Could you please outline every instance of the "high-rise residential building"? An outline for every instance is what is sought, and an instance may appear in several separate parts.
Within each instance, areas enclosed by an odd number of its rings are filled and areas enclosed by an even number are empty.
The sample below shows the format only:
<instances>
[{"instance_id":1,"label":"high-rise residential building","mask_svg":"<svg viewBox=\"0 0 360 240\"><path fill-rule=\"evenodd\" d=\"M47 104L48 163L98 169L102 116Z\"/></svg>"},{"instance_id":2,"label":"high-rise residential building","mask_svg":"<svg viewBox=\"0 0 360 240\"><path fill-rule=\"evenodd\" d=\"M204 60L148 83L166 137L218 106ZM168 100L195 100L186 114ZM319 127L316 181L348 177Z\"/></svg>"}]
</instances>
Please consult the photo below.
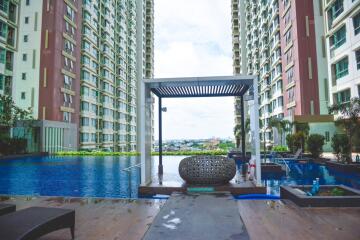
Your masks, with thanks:
<instances>
[{"instance_id":1,"label":"high-rise residential building","mask_svg":"<svg viewBox=\"0 0 360 240\"><path fill-rule=\"evenodd\" d=\"M14 58L17 50L18 32L18 25L19 5L17 1L11 1L0 1L0 94L12 95L13 86Z\"/></svg>"},{"instance_id":2,"label":"high-rise residential building","mask_svg":"<svg viewBox=\"0 0 360 240\"><path fill-rule=\"evenodd\" d=\"M324 135L330 135L329 130L332 120L327 114L328 97L327 90L328 79L324 35L325 35L321 1L311 0L246 0L233 4L233 9L238 6L239 33L233 30L234 37L239 36L239 52L234 43L234 59L235 75L237 69L249 75L257 75L259 80L259 111L262 142L273 143L273 131L267 127L270 119L274 117L287 119L293 121L315 123L311 130L316 131ZM236 67L244 65L242 60L246 60L246 71ZM242 57L236 58L236 51ZM316 123L322 126L315 129Z\"/></svg>"},{"instance_id":3,"label":"high-rise residential building","mask_svg":"<svg viewBox=\"0 0 360 240\"><path fill-rule=\"evenodd\" d=\"M358 97L360 96L360 1L348 0L326 0L323 7L326 25L326 38L328 62L330 101L331 104L336 103L344 103L349 102L351 98Z\"/></svg>"},{"instance_id":4,"label":"high-rise residential building","mask_svg":"<svg viewBox=\"0 0 360 240\"><path fill-rule=\"evenodd\" d=\"M232 27L232 38L233 60L233 74L236 75L241 75L239 74L246 75L247 73L247 64L246 51L244 50L246 47L245 36L246 38L246 31L244 31L245 27L245 2L241 0L231 0ZM235 97L235 125L241 125L241 110L242 105L241 102L241 98ZM244 104L244 112L247 113L247 106L248 105Z\"/></svg>"},{"instance_id":5,"label":"high-rise residential building","mask_svg":"<svg viewBox=\"0 0 360 240\"><path fill-rule=\"evenodd\" d=\"M12 95L16 104L23 108L31 108L34 119L39 120L34 123L35 131L29 137L34 149L38 145L41 150L50 152L63 150L86 149L107 149L113 151L135 151L137 146L137 90L139 78L153 75L153 1L149 0L28 0L13 1L5 0L0 2L4 13L0 11L0 20L4 38L4 70L1 76L4 80L0 81L0 90ZM137 32L138 27L145 27L144 35L138 39ZM144 45L144 53L137 50L137 44ZM21 135L21 127L15 128L15 134ZM138 61L145 62L139 69ZM141 17L137 22L138 10Z\"/></svg>"},{"instance_id":6,"label":"high-rise residential building","mask_svg":"<svg viewBox=\"0 0 360 240\"><path fill-rule=\"evenodd\" d=\"M78 134L77 127L79 123L80 85L79 79L80 75L80 55L81 31L79 27L81 22L81 1L71 0L66 1L20 0L19 5L17 51L14 55L14 64L12 97L17 105L26 109L30 108L33 118L37 121L31 135L27 135L31 148L43 151L75 150L78 145ZM21 127L14 129L14 135L22 135Z\"/></svg>"},{"instance_id":7,"label":"high-rise residential building","mask_svg":"<svg viewBox=\"0 0 360 240\"><path fill-rule=\"evenodd\" d=\"M82 42L81 90L82 94L81 104L80 139L80 148L100 148L119 151L132 151L136 149L136 93L137 87L136 70L136 4L135 0L118 1L99 0L95 1L83 1Z\"/></svg>"}]
</instances>

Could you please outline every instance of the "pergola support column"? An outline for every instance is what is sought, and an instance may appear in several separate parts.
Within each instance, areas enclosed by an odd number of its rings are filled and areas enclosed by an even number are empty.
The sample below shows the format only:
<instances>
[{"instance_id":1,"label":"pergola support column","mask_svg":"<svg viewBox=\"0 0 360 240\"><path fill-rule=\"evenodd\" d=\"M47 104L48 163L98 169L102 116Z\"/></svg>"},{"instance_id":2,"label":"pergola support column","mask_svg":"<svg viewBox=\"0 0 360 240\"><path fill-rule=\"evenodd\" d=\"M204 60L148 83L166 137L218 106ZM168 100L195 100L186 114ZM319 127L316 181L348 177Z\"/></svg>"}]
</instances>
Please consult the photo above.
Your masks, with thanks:
<instances>
[{"instance_id":1,"label":"pergola support column","mask_svg":"<svg viewBox=\"0 0 360 240\"><path fill-rule=\"evenodd\" d=\"M244 97L242 96L240 97L241 105L241 134L242 140L241 144L242 150L242 156L244 160L246 156L245 141L246 141L245 138L245 122L244 105Z\"/></svg>"},{"instance_id":2,"label":"pergola support column","mask_svg":"<svg viewBox=\"0 0 360 240\"><path fill-rule=\"evenodd\" d=\"M163 174L163 165L162 161L163 157L162 142L162 99L160 96L158 99L158 106L159 110L158 115L159 113L159 161L158 170L158 174L161 175Z\"/></svg>"}]
</instances>

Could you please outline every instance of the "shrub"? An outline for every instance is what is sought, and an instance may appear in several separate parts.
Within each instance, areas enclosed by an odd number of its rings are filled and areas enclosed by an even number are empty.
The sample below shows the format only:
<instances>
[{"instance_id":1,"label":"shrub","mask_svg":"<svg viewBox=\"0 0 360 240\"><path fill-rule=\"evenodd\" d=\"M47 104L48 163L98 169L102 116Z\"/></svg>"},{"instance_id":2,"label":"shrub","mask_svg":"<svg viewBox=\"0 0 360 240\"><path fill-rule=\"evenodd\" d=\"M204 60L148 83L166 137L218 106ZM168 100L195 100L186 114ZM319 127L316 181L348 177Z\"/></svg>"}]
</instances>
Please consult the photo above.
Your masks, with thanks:
<instances>
[{"instance_id":1,"label":"shrub","mask_svg":"<svg viewBox=\"0 0 360 240\"><path fill-rule=\"evenodd\" d=\"M308 138L307 140L307 144L308 150L312 155L314 158L318 158L323 152L323 146L325 142L323 141L325 140L324 136L317 134L311 134Z\"/></svg>"},{"instance_id":2,"label":"shrub","mask_svg":"<svg viewBox=\"0 0 360 240\"><path fill-rule=\"evenodd\" d=\"M345 162L349 161L351 153L351 148L349 143L349 139L347 135L343 134L335 134L332 139L332 143L331 145L333 149L338 161Z\"/></svg>"},{"instance_id":3,"label":"shrub","mask_svg":"<svg viewBox=\"0 0 360 240\"><path fill-rule=\"evenodd\" d=\"M288 147L291 152L295 152L296 151L294 145L294 134L288 134L286 137L286 142Z\"/></svg>"},{"instance_id":4,"label":"shrub","mask_svg":"<svg viewBox=\"0 0 360 240\"><path fill-rule=\"evenodd\" d=\"M302 132L301 131L294 134L288 134L286 138L287 144L291 152L294 153L299 149L304 149L305 145L306 135Z\"/></svg>"},{"instance_id":5,"label":"shrub","mask_svg":"<svg viewBox=\"0 0 360 240\"><path fill-rule=\"evenodd\" d=\"M26 139L18 138L14 138L4 137L0 139L0 153L3 155L7 155L22 154L26 152L27 145L27 141Z\"/></svg>"},{"instance_id":6,"label":"shrub","mask_svg":"<svg viewBox=\"0 0 360 240\"><path fill-rule=\"evenodd\" d=\"M274 146L272 150L276 152L287 152L288 151L288 147L286 146Z\"/></svg>"}]
</instances>

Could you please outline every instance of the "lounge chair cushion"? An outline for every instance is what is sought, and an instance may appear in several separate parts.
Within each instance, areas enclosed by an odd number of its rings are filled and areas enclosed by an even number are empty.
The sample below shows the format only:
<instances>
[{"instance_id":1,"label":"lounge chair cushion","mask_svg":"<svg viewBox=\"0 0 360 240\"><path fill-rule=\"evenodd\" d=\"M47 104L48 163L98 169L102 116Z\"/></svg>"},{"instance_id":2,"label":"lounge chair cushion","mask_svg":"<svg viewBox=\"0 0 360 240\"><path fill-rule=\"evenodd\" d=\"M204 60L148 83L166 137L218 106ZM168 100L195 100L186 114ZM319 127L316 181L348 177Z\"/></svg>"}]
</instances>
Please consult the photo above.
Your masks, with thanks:
<instances>
[{"instance_id":1,"label":"lounge chair cushion","mask_svg":"<svg viewBox=\"0 0 360 240\"><path fill-rule=\"evenodd\" d=\"M57 208L31 207L22 210L4 215L0 217L0 239L13 240L21 240L36 239L46 234L60 229L67 228L71 229L72 236L75 224L75 211L73 210Z\"/></svg>"},{"instance_id":2,"label":"lounge chair cushion","mask_svg":"<svg viewBox=\"0 0 360 240\"><path fill-rule=\"evenodd\" d=\"M3 215L16 211L16 205L10 204L0 204L0 216Z\"/></svg>"}]
</instances>

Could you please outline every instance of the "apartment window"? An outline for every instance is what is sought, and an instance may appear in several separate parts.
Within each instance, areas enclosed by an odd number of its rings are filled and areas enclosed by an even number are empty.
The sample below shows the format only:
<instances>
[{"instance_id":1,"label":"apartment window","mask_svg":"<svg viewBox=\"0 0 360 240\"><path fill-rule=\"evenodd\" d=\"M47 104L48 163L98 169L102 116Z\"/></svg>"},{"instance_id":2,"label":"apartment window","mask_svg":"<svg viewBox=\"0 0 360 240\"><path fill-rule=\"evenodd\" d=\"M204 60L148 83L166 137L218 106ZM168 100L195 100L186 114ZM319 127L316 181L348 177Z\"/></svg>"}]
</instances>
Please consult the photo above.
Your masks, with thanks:
<instances>
[{"instance_id":1,"label":"apartment window","mask_svg":"<svg viewBox=\"0 0 360 240\"><path fill-rule=\"evenodd\" d=\"M28 24L29 22L29 17L25 17L25 24Z\"/></svg>"},{"instance_id":2,"label":"apartment window","mask_svg":"<svg viewBox=\"0 0 360 240\"><path fill-rule=\"evenodd\" d=\"M71 122L71 113L67 112L63 112L63 121L66 122Z\"/></svg>"},{"instance_id":3,"label":"apartment window","mask_svg":"<svg viewBox=\"0 0 360 240\"><path fill-rule=\"evenodd\" d=\"M27 54L23 54L22 56L22 60L25 61L27 61Z\"/></svg>"},{"instance_id":4,"label":"apartment window","mask_svg":"<svg viewBox=\"0 0 360 240\"><path fill-rule=\"evenodd\" d=\"M26 73L22 73L22 80L26 80Z\"/></svg>"},{"instance_id":5,"label":"apartment window","mask_svg":"<svg viewBox=\"0 0 360 240\"><path fill-rule=\"evenodd\" d=\"M358 97L360 97L360 85L358 85Z\"/></svg>"},{"instance_id":6,"label":"apartment window","mask_svg":"<svg viewBox=\"0 0 360 240\"><path fill-rule=\"evenodd\" d=\"M89 106L91 105L87 102L82 101L81 104L81 110L84 111L89 111Z\"/></svg>"},{"instance_id":7,"label":"apartment window","mask_svg":"<svg viewBox=\"0 0 360 240\"><path fill-rule=\"evenodd\" d=\"M24 42L28 42L28 35L24 35L23 40Z\"/></svg>"},{"instance_id":8,"label":"apartment window","mask_svg":"<svg viewBox=\"0 0 360 240\"><path fill-rule=\"evenodd\" d=\"M29 6L30 4L30 0L26 0L26 6Z\"/></svg>"},{"instance_id":9,"label":"apartment window","mask_svg":"<svg viewBox=\"0 0 360 240\"><path fill-rule=\"evenodd\" d=\"M6 50L2 48L0 48L0 64L5 64L6 62Z\"/></svg>"},{"instance_id":10,"label":"apartment window","mask_svg":"<svg viewBox=\"0 0 360 240\"><path fill-rule=\"evenodd\" d=\"M0 20L0 37L6 38L7 37L8 29L8 25L4 22Z\"/></svg>"},{"instance_id":11,"label":"apartment window","mask_svg":"<svg viewBox=\"0 0 360 240\"><path fill-rule=\"evenodd\" d=\"M360 49L359 49L355 51L356 62L357 66L357 70L360 70Z\"/></svg>"},{"instance_id":12,"label":"apartment window","mask_svg":"<svg viewBox=\"0 0 360 240\"><path fill-rule=\"evenodd\" d=\"M342 27L337 31L330 37L330 47L334 49L335 49L343 45L346 41L346 25L345 25Z\"/></svg>"},{"instance_id":13,"label":"apartment window","mask_svg":"<svg viewBox=\"0 0 360 240\"><path fill-rule=\"evenodd\" d=\"M0 90L3 90L4 88L4 75L0 75Z\"/></svg>"},{"instance_id":14,"label":"apartment window","mask_svg":"<svg viewBox=\"0 0 360 240\"><path fill-rule=\"evenodd\" d=\"M347 103L350 102L351 96L351 94L350 89L346 89L346 90L336 93L334 97L336 99L334 99L337 104Z\"/></svg>"},{"instance_id":15,"label":"apartment window","mask_svg":"<svg viewBox=\"0 0 360 240\"><path fill-rule=\"evenodd\" d=\"M21 99L23 99L23 101L26 97L26 93L25 92L21 92Z\"/></svg>"},{"instance_id":16,"label":"apartment window","mask_svg":"<svg viewBox=\"0 0 360 240\"><path fill-rule=\"evenodd\" d=\"M70 20L74 21L75 19L75 11L68 5L66 5L66 15Z\"/></svg>"},{"instance_id":17,"label":"apartment window","mask_svg":"<svg viewBox=\"0 0 360 240\"><path fill-rule=\"evenodd\" d=\"M354 34L356 35L360 33L360 13L357 14L357 15L353 17L353 18Z\"/></svg>"},{"instance_id":18,"label":"apartment window","mask_svg":"<svg viewBox=\"0 0 360 240\"><path fill-rule=\"evenodd\" d=\"M328 142L330 141L330 132L326 131L325 134L325 141Z\"/></svg>"},{"instance_id":19,"label":"apartment window","mask_svg":"<svg viewBox=\"0 0 360 240\"><path fill-rule=\"evenodd\" d=\"M344 58L335 64L335 78L336 80L342 78L347 75L348 75L348 57L346 57Z\"/></svg>"},{"instance_id":20,"label":"apartment window","mask_svg":"<svg viewBox=\"0 0 360 240\"><path fill-rule=\"evenodd\" d=\"M336 0L331 6L328 12L329 27L331 26L333 21L344 11L343 2L343 0Z\"/></svg>"}]
</instances>

